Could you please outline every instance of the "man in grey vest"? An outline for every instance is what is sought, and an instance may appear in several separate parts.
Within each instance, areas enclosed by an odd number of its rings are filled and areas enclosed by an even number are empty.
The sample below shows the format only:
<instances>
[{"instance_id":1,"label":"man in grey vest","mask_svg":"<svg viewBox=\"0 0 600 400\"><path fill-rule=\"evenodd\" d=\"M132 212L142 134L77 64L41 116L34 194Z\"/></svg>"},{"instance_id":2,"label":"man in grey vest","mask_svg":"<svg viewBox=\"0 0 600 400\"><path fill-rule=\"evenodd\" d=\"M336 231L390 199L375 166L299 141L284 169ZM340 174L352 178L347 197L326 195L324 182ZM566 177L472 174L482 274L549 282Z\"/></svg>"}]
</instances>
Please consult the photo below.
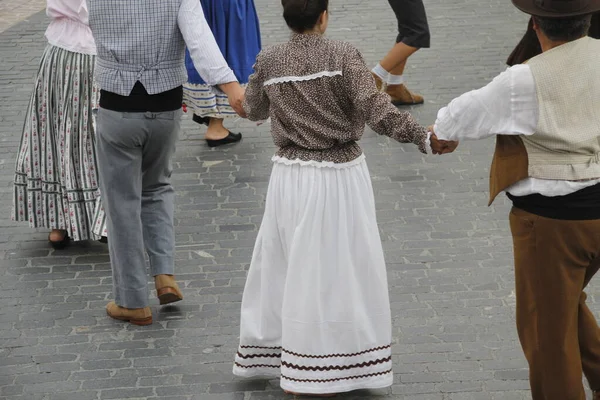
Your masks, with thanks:
<instances>
[{"instance_id":1,"label":"man in grey vest","mask_svg":"<svg viewBox=\"0 0 600 400\"><path fill-rule=\"evenodd\" d=\"M241 106L244 92L220 52L205 18L199 0L88 0L89 21L97 46L97 79L101 88L100 107L97 118L97 146L101 189L107 221L115 300L106 306L109 317L139 325L152 324L152 315L149 306L147 278L144 248L149 257L150 268L161 305L182 300L183 296L174 278L174 231L173 227L174 191L170 181L172 170L171 159L174 153L180 125L183 92L182 85L187 78L184 60L186 44L198 72L207 83L217 86L228 96L230 104L238 112L243 113Z\"/></svg>"},{"instance_id":2,"label":"man in grey vest","mask_svg":"<svg viewBox=\"0 0 600 400\"><path fill-rule=\"evenodd\" d=\"M521 65L516 65L499 75L487 87L461 95L440 111L433 129L439 140L473 140L496 136L497 144L490 177L490 204L500 192L505 191L513 203L510 219L514 249L517 308L517 328L521 344L530 368L530 383L533 400L586 400L581 376L585 374L596 400L600 400L600 330L593 314L587 306L584 289L600 267L600 41L587 37L592 12L600 10L600 0L511 0L519 9L533 16L533 25L543 52Z\"/></svg>"}]
</instances>

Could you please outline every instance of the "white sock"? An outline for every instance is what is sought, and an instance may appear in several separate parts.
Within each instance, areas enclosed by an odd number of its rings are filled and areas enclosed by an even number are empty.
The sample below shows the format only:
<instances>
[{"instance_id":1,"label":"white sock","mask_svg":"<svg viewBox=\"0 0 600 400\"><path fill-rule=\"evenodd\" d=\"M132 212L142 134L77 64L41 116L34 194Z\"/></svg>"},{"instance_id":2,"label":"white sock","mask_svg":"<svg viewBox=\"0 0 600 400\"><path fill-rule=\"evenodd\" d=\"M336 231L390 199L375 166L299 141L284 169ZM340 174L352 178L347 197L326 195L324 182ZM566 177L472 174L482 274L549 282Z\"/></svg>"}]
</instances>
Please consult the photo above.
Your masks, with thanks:
<instances>
[{"instance_id":1,"label":"white sock","mask_svg":"<svg viewBox=\"0 0 600 400\"><path fill-rule=\"evenodd\" d=\"M388 74L388 79L387 77L386 83L389 85L400 85L404 83L404 79L403 75L398 75Z\"/></svg>"},{"instance_id":2,"label":"white sock","mask_svg":"<svg viewBox=\"0 0 600 400\"><path fill-rule=\"evenodd\" d=\"M388 71L386 71L380 64L376 64L378 65L372 69L372 72L378 76L384 82L386 82L389 76L390 75Z\"/></svg>"}]
</instances>

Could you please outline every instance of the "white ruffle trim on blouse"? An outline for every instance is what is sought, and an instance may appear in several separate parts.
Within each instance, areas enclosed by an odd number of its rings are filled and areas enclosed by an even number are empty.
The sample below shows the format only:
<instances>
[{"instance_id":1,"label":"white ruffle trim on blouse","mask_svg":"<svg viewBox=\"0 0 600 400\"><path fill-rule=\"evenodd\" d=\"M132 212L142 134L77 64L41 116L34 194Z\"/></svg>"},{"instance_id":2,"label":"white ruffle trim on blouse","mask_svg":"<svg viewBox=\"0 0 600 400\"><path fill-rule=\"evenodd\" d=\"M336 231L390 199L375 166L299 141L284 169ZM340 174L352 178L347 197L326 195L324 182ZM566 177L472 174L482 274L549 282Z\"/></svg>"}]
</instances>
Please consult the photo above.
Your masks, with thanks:
<instances>
[{"instance_id":1,"label":"white ruffle trim on blouse","mask_svg":"<svg viewBox=\"0 0 600 400\"><path fill-rule=\"evenodd\" d=\"M337 71L324 71L309 75L301 76L287 76L275 78L270 79L264 82L264 86L266 86L288 82L299 82L312 80L324 77L342 76L342 71L341 70Z\"/></svg>"},{"instance_id":2,"label":"white ruffle trim on blouse","mask_svg":"<svg viewBox=\"0 0 600 400\"><path fill-rule=\"evenodd\" d=\"M318 168L325 168L344 169L352 167L361 164L365 159L365 155L361 154L360 156L353 160L345 163L336 163L328 161L316 161L314 160L306 161L298 159L291 160L287 158L278 156L274 156L271 160L275 163L290 165L310 166Z\"/></svg>"}]
</instances>

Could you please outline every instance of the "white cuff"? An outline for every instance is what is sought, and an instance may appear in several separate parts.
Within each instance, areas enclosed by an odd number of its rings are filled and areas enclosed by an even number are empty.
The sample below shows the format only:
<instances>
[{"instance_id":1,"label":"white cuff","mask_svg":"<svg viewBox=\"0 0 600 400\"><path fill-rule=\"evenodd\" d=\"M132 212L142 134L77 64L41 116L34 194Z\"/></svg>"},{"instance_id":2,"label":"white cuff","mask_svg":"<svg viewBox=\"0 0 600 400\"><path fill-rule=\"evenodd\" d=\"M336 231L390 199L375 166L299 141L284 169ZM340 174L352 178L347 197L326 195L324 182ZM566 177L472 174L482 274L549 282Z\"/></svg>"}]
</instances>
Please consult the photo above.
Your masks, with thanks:
<instances>
[{"instance_id":1,"label":"white cuff","mask_svg":"<svg viewBox=\"0 0 600 400\"><path fill-rule=\"evenodd\" d=\"M427 132L426 145L426 151L428 155L432 155L433 153L431 146L431 138L432 132Z\"/></svg>"}]
</instances>

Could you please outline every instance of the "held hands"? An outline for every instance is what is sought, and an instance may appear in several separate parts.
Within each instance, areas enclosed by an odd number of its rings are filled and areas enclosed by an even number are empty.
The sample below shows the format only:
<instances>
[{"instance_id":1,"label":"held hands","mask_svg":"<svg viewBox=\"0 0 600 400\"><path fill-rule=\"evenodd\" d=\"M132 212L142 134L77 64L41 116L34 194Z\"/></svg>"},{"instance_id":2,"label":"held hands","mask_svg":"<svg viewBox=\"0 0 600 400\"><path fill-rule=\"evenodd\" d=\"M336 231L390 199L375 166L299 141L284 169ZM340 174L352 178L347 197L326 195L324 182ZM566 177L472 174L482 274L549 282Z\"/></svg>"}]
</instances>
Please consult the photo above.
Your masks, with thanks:
<instances>
[{"instance_id":1,"label":"held hands","mask_svg":"<svg viewBox=\"0 0 600 400\"><path fill-rule=\"evenodd\" d=\"M454 152L460 143L456 141L451 141L439 140L433 132L430 139L431 143L433 154L440 155Z\"/></svg>"},{"instance_id":2,"label":"held hands","mask_svg":"<svg viewBox=\"0 0 600 400\"><path fill-rule=\"evenodd\" d=\"M440 155L454 152L459 145L459 141L450 141L442 140L438 139L434 131L434 126L429 126L428 130L431 134L430 141L433 154Z\"/></svg>"},{"instance_id":3,"label":"held hands","mask_svg":"<svg viewBox=\"0 0 600 400\"><path fill-rule=\"evenodd\" d=\"M230 105L233 109L240 117L245 118L247 117L242 105L245 95L245 91L238 82L232 82L220 85L220 89L228 96L228 100Z\"/></svg>"}]
</instances>

